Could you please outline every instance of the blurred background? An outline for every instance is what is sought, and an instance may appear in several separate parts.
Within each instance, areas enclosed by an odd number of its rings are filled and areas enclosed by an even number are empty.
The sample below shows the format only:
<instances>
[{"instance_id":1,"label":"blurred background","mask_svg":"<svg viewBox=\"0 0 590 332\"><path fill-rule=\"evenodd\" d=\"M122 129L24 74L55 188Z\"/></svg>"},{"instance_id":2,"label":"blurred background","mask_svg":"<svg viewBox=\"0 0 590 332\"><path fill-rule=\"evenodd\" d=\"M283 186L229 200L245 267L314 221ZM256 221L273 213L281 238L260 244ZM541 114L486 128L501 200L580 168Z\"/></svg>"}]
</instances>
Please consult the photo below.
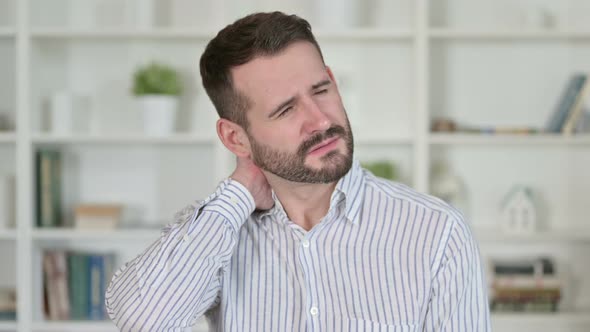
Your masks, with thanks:
<instances>
[{"instance_id":1,"label":"blurred background","mask_svg":"<svg viewBox=\"0 0 590 332\"><path fill-rule=\"evenodd\" d=\"M0 0L0 295L0 331L116 331L105 316L102 294L112 271L158 238L159 231L181 207L207 196L234 167L233 158L217 140L214 124L217 116L200 83L198 60L207 42L225 25L250 12L277 10L298 14L311 22L328 65L334 70L355 135L355 157L378 175L441 197L463 211L480 245L488 281L494 331L590 331L590 173L590 118L587 107L590 90L590 1L580 0L205 0ZM207 331L204 321L194 330Z\"/></svg>"}]
</instances>

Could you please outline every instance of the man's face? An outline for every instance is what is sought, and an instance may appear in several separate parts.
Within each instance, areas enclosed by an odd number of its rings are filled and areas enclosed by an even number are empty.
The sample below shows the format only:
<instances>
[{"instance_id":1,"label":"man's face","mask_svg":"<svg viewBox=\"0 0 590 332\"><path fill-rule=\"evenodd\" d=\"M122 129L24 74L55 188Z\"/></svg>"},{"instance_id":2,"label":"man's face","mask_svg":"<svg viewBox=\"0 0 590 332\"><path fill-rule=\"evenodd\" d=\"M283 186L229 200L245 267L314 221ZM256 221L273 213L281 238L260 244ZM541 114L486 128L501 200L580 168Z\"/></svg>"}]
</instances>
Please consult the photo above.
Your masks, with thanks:
<instances>
[{"instance_id":1,"label":"man's face","mask_svg":"<svg viewBox=\"0 0 590 332\"><path fill-rule=\"evenodd\" d=\"M280 53L270 57L259 57L232 70L234 87L250 99L252 105L247 112L249 127L247 133L254 163L262 169L290 181L306 183L328 183L336 181L346 174L351 167L353 151L353 137L343 105L332 74L325 66L318 51L313 44L306 42L298 42L291 45Z\"/></svg>"}]
</instances>

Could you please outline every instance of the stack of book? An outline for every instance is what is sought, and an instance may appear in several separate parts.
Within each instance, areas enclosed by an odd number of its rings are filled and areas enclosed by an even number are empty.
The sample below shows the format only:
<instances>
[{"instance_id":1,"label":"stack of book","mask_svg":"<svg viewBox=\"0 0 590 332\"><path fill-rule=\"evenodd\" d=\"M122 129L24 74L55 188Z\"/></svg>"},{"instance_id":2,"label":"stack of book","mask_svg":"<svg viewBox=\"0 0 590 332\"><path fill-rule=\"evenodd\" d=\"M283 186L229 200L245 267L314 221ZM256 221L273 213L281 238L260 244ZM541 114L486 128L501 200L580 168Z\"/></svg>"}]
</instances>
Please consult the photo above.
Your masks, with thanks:
<instances>
[{"instance_id":1,"label":"stack of book","mask_svg":"<svg viewBox=\"0 0 590 332\"><path fill-rule=\"evenodd\" d=\"M561 283L555 272L553 261L547 258L540 258L531 260L514 260L502 261L498 260L490 262L493 273L491 288L491 309L494 311L512 312L516 311L539 312L552 312L557 311L559 302L561 298Z\"/></svg>"},{"instance_id":2,"label":"stack of book","mask_svg":"<svg viewBox=\"0 0 590 332\"><path fill-rule=\"evenodd\" d=\"M44 252L43 259L44 285L44 309L47 319L52 320L103 320L107 319L104 293L114 271L114 254L99 254L75 252L68 252L60 250L53 250Z\"/></svg>"},{"instance_id":3,"label":"stack of book","mask_svg":"<svg viewBox=\"0 0 590 332\"><path fill-rule=\"evenodd\" d=\"M0 289L0 321L5 320L16 320L16 293L15 289Z\"/></svg>"}]
</instances>

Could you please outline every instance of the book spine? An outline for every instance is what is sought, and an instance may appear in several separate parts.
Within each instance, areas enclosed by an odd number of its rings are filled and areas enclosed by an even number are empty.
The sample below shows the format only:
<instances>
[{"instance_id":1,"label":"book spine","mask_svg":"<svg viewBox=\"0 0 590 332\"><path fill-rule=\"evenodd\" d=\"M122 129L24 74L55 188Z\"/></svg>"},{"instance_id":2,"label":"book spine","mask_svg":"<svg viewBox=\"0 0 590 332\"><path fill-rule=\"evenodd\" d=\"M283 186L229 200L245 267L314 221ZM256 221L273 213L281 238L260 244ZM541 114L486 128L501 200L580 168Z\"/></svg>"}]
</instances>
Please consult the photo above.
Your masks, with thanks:
<instances>
[{"instance_id":1,"label":"book spine","mask_svg":"<svg viewBox=\"0 0 590 332\"><path fill-rule=\"evenodd\" d=\"M51 187L52 197L51 203L52 205L54 226L63 226L61 202L61 181L62 183L61 174L61 157L59 151L52 151L51 159L52 161Z\"/></svg>"},{"instance_id":2,"label":"book spine","mask_svg":"<svg viewBox=\"0 0 590 332\"><path fill-rule=\"evenodd\" d=\"M78 253L70 253L68 256L68 273L70 277L69 285L71 308L71 319L80 320L88 319L88 309L87 305L88 301L87 297L88 281L88 259L87 255Z\"/></svg>"},{"instance_id":3,"label":"book spine","mask_svg":"<svg viewBox=\"0 0 590 332\"><path fill-rule=\"evenodd\" d=\"M51 320L66 320L70 318L70 307L68 291L68 283L67 270L66 255L64 251L49 251L44 253L43 257L44 283L46 289L48 308L48 318Z\"/></svg>"},{"instance_id":4,"label":"book spine","mask_svg":"<svg viewBox=\"0 0 590 332\"><path fill-rule=\"evenodd\" d=\"M547 129L549 132L556 133L560 133L562 128L575 101L583 86L586 79L585 75L574 75L570 80L548 124Z\"/></svg>"},{"instance_id":5,"label":"book spine","mask_svg":"<svg viewBox=\"0 0 590 332\"><path fill-rule=\"evenodd\" d=\"M89 287L89 319L94 320L101 320L105 319L104 300L104 257L100 255L89 255L89 280L90 278Z\"/></svg>"},{"instance_id":6,"label":"book spine","mask_svg":"<svg viewBox=\"0 0 590 332\"><path fill-rule=\"evenodd\" d=\"M51 159L48 151L39 151L37 154L37 203L38 209L37 213L38 219L37 225L40 227L53 227L55 222L53 218L54 212L53 212L51 183L52 167Z\"/></svg>"},{"instance_id":7,"label":"book spine","mask_svg":"<svg viewBox=\"0 0 590 332\"><path fill-rule=\"evenodd\" d=\"M42 227L55 227L62 224L61 219L61 159L59 151L42 150L37 152L36 159L36 196L37 202L36 206L37 218L37 226Z\"/></svg>"},{"instance_id":8,"label":"book spine","mask_svg":"<svg viewBox=\"0 0 590 332\"><path fill-rule=\"evenodd\" d=\"M586 77L585 82L581 90L576 99L571 111L564 124L562 130L562 134L569 135L573 134L579 120L584 110L584 103L585 99L590 93L590 80Z\"/></svg>"}]
</instances>

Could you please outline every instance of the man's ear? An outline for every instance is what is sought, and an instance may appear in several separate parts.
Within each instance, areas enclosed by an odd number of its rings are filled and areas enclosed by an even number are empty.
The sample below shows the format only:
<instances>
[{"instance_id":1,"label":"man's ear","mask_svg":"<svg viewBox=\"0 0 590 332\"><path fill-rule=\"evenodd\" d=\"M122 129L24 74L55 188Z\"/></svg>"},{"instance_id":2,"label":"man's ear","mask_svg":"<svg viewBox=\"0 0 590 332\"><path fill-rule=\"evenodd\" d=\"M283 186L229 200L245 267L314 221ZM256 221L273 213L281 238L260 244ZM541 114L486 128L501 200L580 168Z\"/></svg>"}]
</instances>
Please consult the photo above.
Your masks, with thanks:
<instances>
[{"instance_id":1,"label":"man's ear","mask_svg":"<svg viewBox=\"0 0 590 332\"><path fill-rule=\"evenodd\" d=\"M338 82L337 82L333 73L330 67L326 65L326 70L332 82L337 86Z\"/></svg>"},{"instance_id":2,"label":"man's ear","mask_svg":"<svg viewBox=\"0 0 590 332\"><path fill-rule=\"evenodd\" d=\"M238 124L223 118L217 119L216 128L218 136L226 148L227 148L238 157L250 157L251 152L249 140L244 129Z\"/></svg>"}]
</instances>

